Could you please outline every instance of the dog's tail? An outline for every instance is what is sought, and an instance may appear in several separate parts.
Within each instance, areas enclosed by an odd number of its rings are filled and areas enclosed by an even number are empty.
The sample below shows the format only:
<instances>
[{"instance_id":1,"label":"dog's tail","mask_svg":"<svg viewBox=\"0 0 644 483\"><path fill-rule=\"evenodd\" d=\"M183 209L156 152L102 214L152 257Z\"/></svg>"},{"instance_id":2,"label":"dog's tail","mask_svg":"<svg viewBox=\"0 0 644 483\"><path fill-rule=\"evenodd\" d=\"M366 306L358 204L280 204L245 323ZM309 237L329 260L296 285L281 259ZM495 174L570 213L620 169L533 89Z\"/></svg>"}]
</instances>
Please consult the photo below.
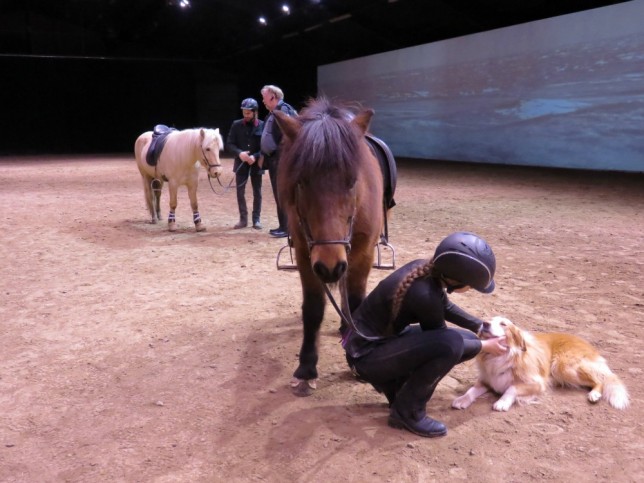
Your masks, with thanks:
<instances>
[{"instance_id":1,"label":"dog's tail","mask_svg":"<svg viewBox=\"0 0 644 483\"><path fill-rule=\"evenodd\" d=\"M612 407L622 410L627 408L630 403L629 396L626 387L618 377L614 373L610 372L605 378L602 391L602 398L606 400Z\"/></svg>"},{"instance_id":2,"label":"dog's tail","mask_svg":"<svg viewBox=\"0 0 644 483\"><path fill-rule=\"evenodd\" d=\"M618 376L614 374L608 366L604 358L600 356L594 359L583 359L575 372L578 378L576 383L582 386L590 386L591 390L588 394L588 400L593 403L597 402L601 399L606 400L612 407L622 410L627 408L630 403L628 393L625 386ZM571 378L565 381L571 383Z\"/></svg>"}]
</instances>

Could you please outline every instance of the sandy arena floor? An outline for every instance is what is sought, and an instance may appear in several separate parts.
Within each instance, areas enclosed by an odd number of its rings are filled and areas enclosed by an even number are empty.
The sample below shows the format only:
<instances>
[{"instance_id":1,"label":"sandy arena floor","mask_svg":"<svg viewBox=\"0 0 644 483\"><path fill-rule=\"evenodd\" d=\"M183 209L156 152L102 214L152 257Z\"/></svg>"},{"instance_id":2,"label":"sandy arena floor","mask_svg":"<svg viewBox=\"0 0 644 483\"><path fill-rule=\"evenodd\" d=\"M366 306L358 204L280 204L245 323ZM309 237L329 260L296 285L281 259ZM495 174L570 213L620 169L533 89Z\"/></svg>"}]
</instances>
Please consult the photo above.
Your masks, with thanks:
<instances>
[{"instance_id":1,"label":"sandy arena floor","mask_svg":"<svg viewBox=\"0 0 644 483\"><path fill-rule=\"evenodd\" d=\"M213 195L202 171L198 198L207 232L194 233L186 190L180 190L177 233L147 221L140 178L131 156L0 158L0 200L4 207L0 272L2 335L0 345L0 481L5 482L323 482L498 481L644 482L644 422L642 375L644 308L644 178L640 175L559 171L527 168L400 162L396 205L390 223L391 242L396 246L398 266L431 253L441 238L455 230L472 230L487 238L498 256L497 291L489 296L473 293L453 296L458 305L485 318L503 313L528 330L576 332L596 345L630 390L633 406L622 413L602 402L592 407L581 390L554 389L539 404L515 407L507 413L492 412L490 399L481 400L465 411L452 410L449 403L476 379L472 363L457 367L440 385L427 410L450 427L447 437L429 440L387 427L387 401L369 386L355 381L345 366L337 332L338 318L328 306L320 342L320 379L317 392L309 398L294 398L288 386L300 346L300 288L297 273L276 270L275 257L284 240L271 239L266 232L277 225L268 176L264 177L263 231L231 229L238 217L234 193ZM372 271L370 286L390 273ZM225 181L231 178L231 159L226 159ZM163 217L167 216L167 192L163 193Z\"/></svg>"}]
</instances>

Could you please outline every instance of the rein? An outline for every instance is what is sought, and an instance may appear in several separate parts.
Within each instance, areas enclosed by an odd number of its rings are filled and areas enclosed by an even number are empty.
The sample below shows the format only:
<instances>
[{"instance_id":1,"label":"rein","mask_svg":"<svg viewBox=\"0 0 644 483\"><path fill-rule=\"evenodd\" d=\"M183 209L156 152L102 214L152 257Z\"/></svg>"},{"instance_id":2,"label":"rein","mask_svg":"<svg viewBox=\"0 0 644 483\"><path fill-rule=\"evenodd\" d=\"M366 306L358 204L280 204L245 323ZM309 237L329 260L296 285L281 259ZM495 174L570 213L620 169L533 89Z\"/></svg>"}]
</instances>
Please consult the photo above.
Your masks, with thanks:
<instances>
[{"instance_id":1,"label":"rein","mask_svg":"<svg viewBox=\"0 0 644 483\"><path fill-rule=\"evenodd\" d=\"M208 173L208 179L211 191L217 195L223 195L230 189L235 176L230 181L226 187L221 182L220 177L216 177L219 184L223 189L224 192L218 193L212 185L211 177ZM213 164L210 163L202 146L201 145L202 156L203 154L202 165L204 162L207 166L207 170L209 173L210 168L217 167L221 167L222 165L221 163ZM241 165L234 171L234 175L236 175L242 165ZM246 181L240 186L243 186L247 181Z\"/></svg>"},{"instance_id":2,"label":"rein","mask_svg":"<svg viewBox=\"0 0 644 483\"><path fill-rule=\"evenodd\" d=\"M233 176L227 186L223 185L219 177L216 178L219 184L224 190L220 193L215 190L212 184L211 178L209 175L208 178L209 184L213 193L217 195L223 195L233 187L232 185L235 179L238 172L245 163L240 161L240 165L233 172ZM247 183L249 178L247 178L243 183L233 186L236 188L242 187Z\"/></svg>"},{"instance_id":3,"label":"rein","mask_svg":"<svg viewBox=\"0 0 644 483\"><path fill-rule=\"evenodd\" d=\"M341 290L341 300L343 305L348 308L348 313L345 314L338 305L326 283L323 283L323 286L328 299L329 299L336 311L342 320L350 329L361 337L366 340L373 341L381 340L384 338L377 336L367 336L359 330L353 321L348 302L346 284L340 284L344 287ZM342 339L343 348L350 334L346 333Z\"/></svg>"}]
</instances>

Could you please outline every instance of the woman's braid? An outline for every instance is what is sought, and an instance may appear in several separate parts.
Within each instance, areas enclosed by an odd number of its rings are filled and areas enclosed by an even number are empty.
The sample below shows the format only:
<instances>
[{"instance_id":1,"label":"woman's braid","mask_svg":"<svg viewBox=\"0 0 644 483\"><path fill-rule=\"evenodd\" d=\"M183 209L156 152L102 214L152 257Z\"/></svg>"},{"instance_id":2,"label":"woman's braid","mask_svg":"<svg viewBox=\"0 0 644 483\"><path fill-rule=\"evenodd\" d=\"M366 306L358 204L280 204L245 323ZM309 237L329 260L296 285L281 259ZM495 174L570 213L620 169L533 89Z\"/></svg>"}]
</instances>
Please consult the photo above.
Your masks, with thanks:
<instances>
[{"instance_id":1,"label":"woman's braid","mask_svg":"<svg viewBox=\"0 0 644 483\"><path fill-rule=\"evenodd\" d=\"M413 269L399 284L394 295L392 306L392 311L391 320L395 319L399 313L402 302L407 291L413 282L417 279L426 277L431 274L433 266L433 260L428 260L426 263Z\"/></svg>"}]
</instances>

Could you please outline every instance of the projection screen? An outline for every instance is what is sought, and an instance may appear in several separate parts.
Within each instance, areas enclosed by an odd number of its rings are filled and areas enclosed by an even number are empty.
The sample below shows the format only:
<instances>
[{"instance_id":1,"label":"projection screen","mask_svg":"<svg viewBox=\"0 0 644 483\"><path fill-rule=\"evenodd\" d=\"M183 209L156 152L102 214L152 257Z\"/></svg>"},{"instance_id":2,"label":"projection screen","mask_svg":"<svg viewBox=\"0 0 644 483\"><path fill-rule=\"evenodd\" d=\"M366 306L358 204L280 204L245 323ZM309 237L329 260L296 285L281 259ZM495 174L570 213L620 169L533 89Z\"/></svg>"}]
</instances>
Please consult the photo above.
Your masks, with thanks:
<instances>
[{"instance_id":1,"label":"projection screen","mask_svg":"<svg viewBox=\"0 0 644 483\"><path fill-rule=\"evenodd\" d=\"M602 170L644 172L644 1L634 1L611 6L355 59L318 67L318 93L337 100L357 101L376 110L370 131L387 142L396 156L426 159Z\"/></svg>"}]
</instances>

